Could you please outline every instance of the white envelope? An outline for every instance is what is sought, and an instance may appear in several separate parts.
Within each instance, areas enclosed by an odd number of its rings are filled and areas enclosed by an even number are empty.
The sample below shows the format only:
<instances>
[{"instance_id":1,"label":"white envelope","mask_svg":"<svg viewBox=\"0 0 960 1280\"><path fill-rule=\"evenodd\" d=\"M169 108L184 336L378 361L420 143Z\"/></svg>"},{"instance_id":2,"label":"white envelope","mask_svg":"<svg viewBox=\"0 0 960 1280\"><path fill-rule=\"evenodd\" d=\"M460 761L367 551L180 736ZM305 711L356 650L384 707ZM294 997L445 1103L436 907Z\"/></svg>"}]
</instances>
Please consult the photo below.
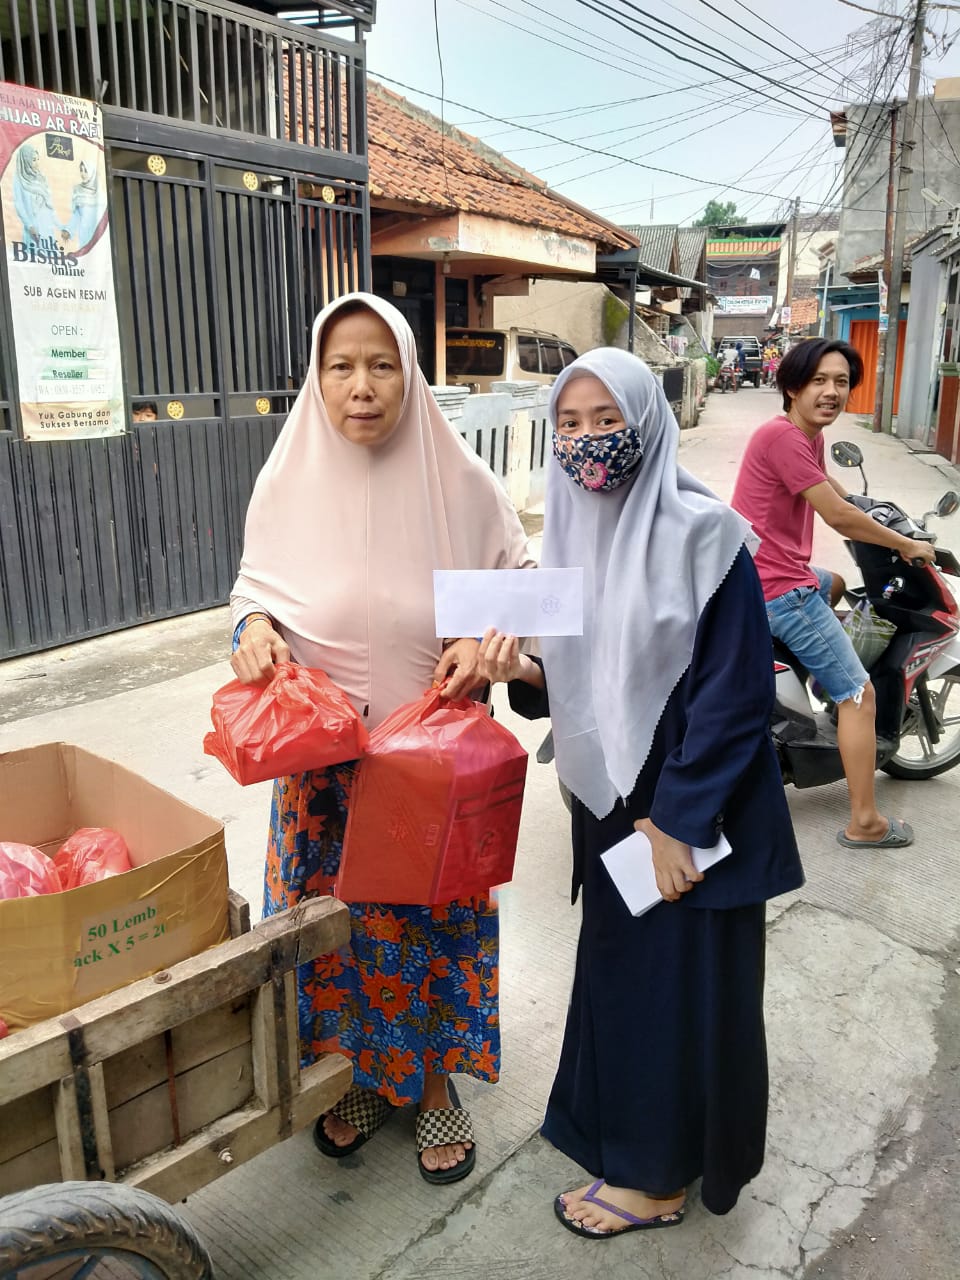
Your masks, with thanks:
<instances>
[{"instance_id":1,"label":"white envelope","mask_svg":"<svg viewBox=\"0 0 960 1280\"><path fill-rule=\"evenodd\" d=\"M578 636L583 634L583 568L540 568L508 570L434 570L436 636L440 637L481 636L490 626L505 634L523 637Z\"/></svg>"},{"instance_id":2,"label":"white envelope","mask_svg":"<svg viewBox=\"0 0 960 1280\"><path fill-rule=\"evenodd\" d=\"M652 857L652 849L648 836L635 830L632 834L601 855L602 861L631 913L635 916L640 916L664 900L657 887ZM692 848L692 859L698 871L703 872L731 853L731 846L722 834L719 842L710 849Z\"/></svg>"}]
</instances>

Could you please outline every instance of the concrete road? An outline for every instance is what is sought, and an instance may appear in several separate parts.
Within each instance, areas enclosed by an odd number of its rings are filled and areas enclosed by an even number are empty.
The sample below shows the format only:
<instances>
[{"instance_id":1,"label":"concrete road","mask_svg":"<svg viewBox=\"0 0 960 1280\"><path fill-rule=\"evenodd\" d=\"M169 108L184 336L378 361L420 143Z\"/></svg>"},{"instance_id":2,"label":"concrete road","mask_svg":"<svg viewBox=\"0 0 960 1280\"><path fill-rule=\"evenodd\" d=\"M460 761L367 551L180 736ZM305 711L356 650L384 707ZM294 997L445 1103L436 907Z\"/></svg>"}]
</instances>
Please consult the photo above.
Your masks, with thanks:
<instances>
[{"instance_id":1,"label":"concrete road","mask_svg":"<svg viewBox=\"0 0 960 1280\"><path fill-rule=\"evenodd\" d=\"M430 1187L416 1175L412 1114L401 1114L359 1154L336 1164L317 1155L307 1132L296 1136L198 1194L183 1208L212 1249L219 1280L454 1280L571 1280L606 1275L667 1280L796 1277L956 1280L960 1199L960 867L956 829L960 803L960 772L910 786L879 776L881 806L912 821L918 840L910 851L844 852L834 840L845 813L844 785L789 796L807 872L806 887L770 907L767 1005L772 1087L767 1164L728 1218L713 1218L693 1199L684 1228L610 1242L601 1251L559 1229L550 1210L553 1194L582 1180L577 1169L536 1136L563 1028L579 915L569 904L569 842L552 768L532 764L515 882L501 891L504 1075L496 1088L463 1081L460 1094L473 1112L479 1138L478 1170L452 1189ZM226 611L218 610L3 664L0 670L0 750L53 739L71 740L115 758L225 821L232 882L257 909L269 788L240 789L200 749L211 693L228 678ZM748 432L779 407L773 391L744 389L735 396L711 396L699 427L682 436L682 463L727 497ZM873 436L848 417L827 434L861 444L873 493L891 495L913 512L925 510L960 476L893 438ZM816 559L839 569L847 558L838 538L824 529L818 533ZM512 717L501 701L497 711L532 751L544 731ZM960 547L960 518L943 526L943 543Z\"/></svg>"}]
</instances>

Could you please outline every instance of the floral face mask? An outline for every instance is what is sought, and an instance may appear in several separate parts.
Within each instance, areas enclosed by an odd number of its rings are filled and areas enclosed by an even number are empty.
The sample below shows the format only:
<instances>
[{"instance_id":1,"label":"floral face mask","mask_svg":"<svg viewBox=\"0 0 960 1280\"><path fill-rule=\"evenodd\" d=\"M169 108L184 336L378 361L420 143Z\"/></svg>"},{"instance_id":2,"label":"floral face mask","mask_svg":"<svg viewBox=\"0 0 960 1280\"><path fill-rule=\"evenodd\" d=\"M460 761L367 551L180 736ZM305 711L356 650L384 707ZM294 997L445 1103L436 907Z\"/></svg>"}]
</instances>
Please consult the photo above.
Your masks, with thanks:
<instances>
[{"instance_id":1,"label":"floral face mask","mask_svg":"<svg viewBox=\"0 0 960 1280\"><path fill-rule=\"evenodd\" d=\"M554 455L562 468L572 480L586 490L594 492L610 491L619 487L641 468L643 449L639 431L634 427L626 427L603 435L584 435L576 437L563 437L554 432L553 441Z\"/></svg>"}]
</instances>

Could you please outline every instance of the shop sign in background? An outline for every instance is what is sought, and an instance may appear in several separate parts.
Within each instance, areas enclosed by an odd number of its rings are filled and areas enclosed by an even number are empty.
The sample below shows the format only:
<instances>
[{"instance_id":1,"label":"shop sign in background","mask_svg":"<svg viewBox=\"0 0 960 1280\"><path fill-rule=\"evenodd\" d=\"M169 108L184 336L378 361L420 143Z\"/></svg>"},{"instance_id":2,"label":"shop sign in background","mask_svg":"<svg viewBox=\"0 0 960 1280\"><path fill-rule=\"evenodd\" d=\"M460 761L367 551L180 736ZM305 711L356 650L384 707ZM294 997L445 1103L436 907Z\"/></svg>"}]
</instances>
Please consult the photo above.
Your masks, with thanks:
<instances>
[{"instance_id":1,"label":"shop sign in background","mask_svg":"<svg viewBox=\"0 0 960 1280\"><path fill-rule=\"evenodd\" d=\"M737 315L766 315L773 303L773 295L728 295L718 297L716 307L716 314Z\"/></svg>"},{"instance_id":2,"label":"shop sign in background","mask_svg":"<svg viewBox=\"0 0 960 1280\"><path fill-rule=\"evenodd\" d=\"M0 205L24 437L28 440L85 438L117 434L124 430L122 374L111 248L101 110L96 103L0 82Z\"/></svg>"}]
</instances>

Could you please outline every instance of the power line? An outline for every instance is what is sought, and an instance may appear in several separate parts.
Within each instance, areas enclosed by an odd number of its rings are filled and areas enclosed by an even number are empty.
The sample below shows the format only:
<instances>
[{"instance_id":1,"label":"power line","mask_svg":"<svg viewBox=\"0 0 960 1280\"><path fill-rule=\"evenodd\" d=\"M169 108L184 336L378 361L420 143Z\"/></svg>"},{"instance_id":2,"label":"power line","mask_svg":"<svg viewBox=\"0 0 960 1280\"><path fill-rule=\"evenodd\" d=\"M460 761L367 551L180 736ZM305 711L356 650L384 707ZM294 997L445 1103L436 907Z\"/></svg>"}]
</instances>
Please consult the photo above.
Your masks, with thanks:
<instances>
[{"instance_id":1,"label":"power line","mask_svg":"<svg viewBox=\"0 0 960 1280\"><path fill-rule=\"evenodd\" d=\"M683 55L666 45L661 44L643 31L651 31L662 38L671 38L682 47L722 60L738 70L762 79L778 91L782 86L776 80L721 51L717 51L695 37L686 38L679 27L647 14L660 26L653 26L638 19L624 20L602 0L575 0L583 7L602 16L680 61L696 66L703 70L716 70ZM808 107L818 105L795 89L789 88L790 92ZM644 14L631 0L618 0L622 7ZM741 81L717 71L721 78L741 87ZM772 96L756 87L752 90L760 96L776 101ZM808 109L802 114L813 115Z\"/></svg>"},{"instance_id":2,"label":"power line","mask_svg":"<svg viewBox=\"0 0 960 1280\"><path fill-rule=\"evenodd\" d=\"M703 6L725 18L726 21L744 32L759 43L763 44L768 47L774 47L768 41L762 40L755 33L731 16L726 15L708 0L698 0ZM809 64L799 59L791 59L796 62L805 70L812 70ZM843 89L843 85L841 81L834 79L834 83Z\"/></svg>"},{"instance_id":3,"label":"power line","mask_svg":"<svg viewBox=\"0 0 960 1280\"><path fill-rule=\"evenodd\" d=\"M586 153L597 155L652 172L677 177L705 186L719 186L719 180L698 180L692 175L679 171L643 163L607 150L585 146L581 143L569 143ZM368 75L373 79L394 85L407 91L435 100L440 100L440 95L406 83L373 69L368 69ZM510 120L485 111L476 107L447 97L446 104L469 111L501 124L511 124ZM527 131L557 141L567 141L554 134L531 126L524 126ZM743 192L748 194L771 195L767 192L759 192L754 189L728 184L722 189Z\"/></svg>"},{"instance_id":4,"label":"power line","mask_svg":"<svg viewBox=\"0 0 960 1280\"><path fill-rule=\"evenodd\" d=\"M440 101L441 143L441 157L445 188L448 201L453 202L449 186L445 149L446 126L444 120L445 107L444 96L445 90L443 62L439 30L438 7L438 0L433 0L434 27L441 88Z\"/></svg>"},{"instance_id":5,"label":"power line","mask_svg":"<svg viewBox=\"0 0 960 1280\"><path fill-rule=\"evenodd\" d=\"M597 57L583 49L563 43L544 34L489 12L489 10L467 0L456 0L462 7L466 7L508 27L534 37L563 50L574 53L611 70L611 50L590 43L587 47L605 54L604 58ZM674 92L685 86L684 82L677 76L654 64L617 52L612 55L619 60L628 62L648 73L653 71L658 74L677 81L677 90L670 90L666 92ZM487 2L517 17L526 17L498 0L487 0ZM647 81L651 78L649 74L645 76L626 67L615 67L619 72Z\"/></svg>"},{"instance_id":6,"label":"power line","mask_svg":"<svg viewBox=\"0 0 960 1280\"><path fill-rule=\"evenodd\" d=\"M845 162L839 174L818 206L814 213L821 213L831 201L835 199L844 182L846 165ZM771 155L777 148L775 147L744 173L738 181L742 181ZM868 95L871 99L882 79L886 69L883 65ZM879 132L873 133L866 131L864 146L866 146L866 138L872 137L874 150L878 144L879 138L883 135ZM890 54L892 58L897 39L903 27L893 33ZM851 173L850 181L853 181L871 157L861 154L862 163L856 176ZM735 189L731 186L722 188L713 198L723 195L726 191ZM702 206L693 214L688 216L692 218L697 216L706 206ZM894 84L902 72L902 65L894 79ZM774 198L773 193L767 193L770 198ZM905 53L903 66L907 58Z\"/></svg>"},{"instance_id":7,"label":"power line","mask_svg":"<svg viewBox=\"0 0 960 1280\"><path fill-rule=\"evenodd\" d=\"M824 66L833 69L833 65L823 60L819 53L810 50L760 14L756 13L748 7L744 0L734 0L734 2L757 22L761 23L799 48L810 57L814 58Z\"/></svg>"}]
</instances>

